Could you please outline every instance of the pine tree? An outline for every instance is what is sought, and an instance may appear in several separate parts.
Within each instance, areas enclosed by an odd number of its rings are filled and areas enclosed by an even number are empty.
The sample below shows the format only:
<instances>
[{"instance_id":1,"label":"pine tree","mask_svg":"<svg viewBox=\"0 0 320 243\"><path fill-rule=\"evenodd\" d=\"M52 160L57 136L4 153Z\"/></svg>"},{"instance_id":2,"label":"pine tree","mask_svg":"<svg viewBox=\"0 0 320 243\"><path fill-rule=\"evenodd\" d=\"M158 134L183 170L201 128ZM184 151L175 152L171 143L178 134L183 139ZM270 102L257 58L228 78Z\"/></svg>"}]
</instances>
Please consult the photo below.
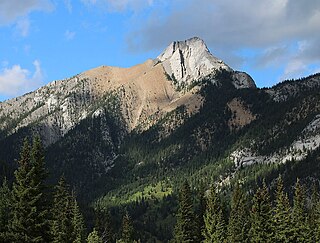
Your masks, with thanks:
<instances>
[{"instance_id":1,"label":"pine tree","mask_svg":"<svg viewBox=\"0 0 320 243\"><path fill-rule=\"evenodd\" d=\"M87 243L103 243L102 239L99 237L98 233L95 228L94 228L92 232L88 235L87 239Z\"/></svg>"},{"instance_id":2,"label":"pine tree","mask_svg":"<svg viewBox=\"0 0 320 243\"><path fill-rule=\"evenodd\" d=\"M198 242L199 240L197 237L197 228L196 219L194 214L193 207L191 191L190 187L187 181L185 181L182 186L180 195L179 200L179 207L177 217L177 221L174 234L174 241L177 242Z\"/></svg>"},{"instance_id":3,"label":"pine tree","mask_svg":"<svg viewBox=\"0 0 320 243\"><path fill-rule=\"evenodd\" d=\"M309 239L311 239L311 242L320 242L320 205L319 194L317 188L315 184L313 184L312 189L311 203L310 207L310 211L308 217L309 225L308 223L310 230L309 235Z\"/></svg>"},{"instance_id":4,"label":"pine tree","mask_svg":"<svg viewBox=\"0 0 320 243\"><path fill-rule=\"evenodd\" d=\"M283 181L280 175L277 181L277 186L275 198L275 206L273 214L273 241L276 242L290 242L290 240L292 233L292 226L290 216L291 206L290 208L289 200L287 195L284 191Z\"/></svg>"},{"instance_id":5,"label":"pine tree","mask_svg":"<svg viewBox=\"0 0 320 243\"><path fill-rule=\"evenodd\" d=\"M19 242L47 242L49 235L47 230L48 228L48 216L44 202L45 194L43 185L44 185L45 174L41 173L44 171L44 161L42 160L42 156L37 156L41 154L41 146L36 138L34 141L32 151L30 154L31 149L27 139L26 138L20 155L20 159L18 162L19 166L15 173L15 181L13 184L13 191L12 212L13 216L10 233L13 238L12 241Z\"/></svg>"},{"instance_id":6,"label":"pine tree","mask_svg":"<svg viewBox=\"0 0 320 243\"><path fill-rule=\"evenodd\" d=\"M122 227L121 242L128 243L132 243L133 241L134 234L134 230L131 218L127 211L126 212L123 217L122 223Z\"/></svg>"},{"instance_id":7,"label":"pine tree","mask_svg":"<svg viewBox=\"0 0 320 243\"><path fill-rule=\"evenodd\" d=\"M206 212L206 208L207 200L205 193L206 193L205 188L203 181L201 181L199 193L199 207L197 215L198 229L199 227L198 231L199 233L197 237L201 243L204 239L205 239L202 233L205 229L205 224L204 217Z\"/></svg>"},{"instance_id":8,"label":"pine tree","mask_svg":"<svg viewBox=\"0 0 320 243\"><path fill-rule=\"evenodd\" d=\"M292 211L292 218L291 216L292 221L291 221L293 226L292 231L293 229L291 240L293 242L307 242L312 239L309 239L309 233L308 235L309 230L307 220L307 216L305 202L306 198L305 195L305 191L298 178L295 186L294 203Z\"/></svg>"},{"instance_id":9,"label":"pine tree","mask_svg":"<svg viewBox=\"0 0 320 243\"><path fill-rule=\"evenodd\" d=\"M272 234L272 209L270 197L268 189L264 181L262 188L258 188L255 194L253 199L253 203L250 216L251 218L250 239L251 242L272 242L271 238Z\"/></svg>"},{"instance_id":10,"label":"pine tree","mask_svg":"<svg viewBox=\"0 0 320 243\"><path fill-rule=\"evenodd\" d=\"M53 242L57 243L72 242L73 235L72 224L72 201L69 193L67 187L64 177L61 177L58 183L55 188L53 203L52 216L53 216L51 228L51 233L53 238Z\"/></svg>"},{"instance_id":11,"label":"pine tree","mask_svg":"<svg viewBox=\"0 0 320 243\"><path fill-rule=\"evenodd\" d=\"M85 237L84 235L85 231L84 220L74 194L70 195L69 188L63 176L62 176L59 181L55 188L53 199L52 219L51 226L51 233L53 242L58 243L65 243L69 242L80 243L85 241Z\"/></svg>"},{"instance_id":12,"label":"pine tree","mask_svg":"<svg viewBox=\"0 0 320 243\"><path fill-rule=\"evenodd\" d=\"M85 231L84 220L79 208L78 204L75 198L73 196L72 201L72 220L71 220L73 236L72 237L73 243L79 243L84 242L84 235Z\"/></svg>"},{"instance_id":13,"label":"pine tree","mask_svg":"<svg viewBox=\"0 0 320 243\"><path fill-rule=\"evenodd\" d=\"M2 185L0 188L0 196L1 194L0 201L0 242L7 243L5 242L10 242L10 239L8 234L9 228L9 224L11 220L10 205L11 207L12 199L12 194L9 188L8 183L6 178L4 178Z\"/></svg>"},{"instance_id":14,"label":"pine tree","mask_svg":"<svg viewBox=\"0 0 320 243\"><path fill-rule=\"evenodd\" d=\"M246 202L245 196L239 185L237 184L233 192L231 206L231 210L229 219L228 230L228 241L231 242L247 242L248 240L248 229L250 228Z\"/></svg>"},{"instance_id":15,"label":"pine tree","mask_svg":"<svg viewBox=\"0 0 320 243\"><path fill-rule=\"evenodd\" d=\"M203 242L210 243L217 243L222 242L225 240L226 236L226 226L224 221L222 207L221 208L221 203L218 196L215 191L215 188L212 188L209 195L207 197L207 201L206 205L207 205L204 217L204 220L205 226L202 232L204 238Z\"/></svg>"},{"instance_id":16,"label":"pine tree","mask_svg":"<svg viewBox=\"0 0 320 243\"><path fill-rule=\"evenodd\" d=\"M45 168L45 159L43 147L39 136L37 136L33 139L33 143L31 151L31 161L34 171L34 176L32 179L32 186L35 191L35 198L37 198L35 205L38 211L36 215L35 221L36 223L35 227L38 235L43 235L41 242L48 242L50 239L50 228L48 206L49 204L48 199L49 197L47 187L45 184L45 181L48 176L48 174Z\"/></svg>"},{"instance_id":17,"label":"pine tree","mask_svg":"<svg viewBox=\"0 0 320 243\"><path fill-rule=\"evenodd\" d=\"M106 243L110 243L114 242L114 236L111 222L111 218L109 212L105 213L98 211L97 215L96 216L96 228L98 232L98 233L101 237L102 241Z\"/></svg>"}]
</instances>

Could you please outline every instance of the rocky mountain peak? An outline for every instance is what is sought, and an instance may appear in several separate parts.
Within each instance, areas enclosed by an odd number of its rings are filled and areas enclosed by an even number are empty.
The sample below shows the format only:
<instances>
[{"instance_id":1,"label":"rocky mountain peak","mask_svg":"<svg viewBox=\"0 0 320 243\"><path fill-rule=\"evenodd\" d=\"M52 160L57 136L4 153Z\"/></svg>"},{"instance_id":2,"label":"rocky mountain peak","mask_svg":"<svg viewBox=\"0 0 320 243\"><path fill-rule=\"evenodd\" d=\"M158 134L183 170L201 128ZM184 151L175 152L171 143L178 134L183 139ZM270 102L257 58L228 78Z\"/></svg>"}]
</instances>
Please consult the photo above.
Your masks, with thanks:
<instances>
[{"instance_id":1,"label":"rocky mountain peak","mask_svg":"<svg viewBox=\"0 0 320 243\"><path fill-rule=\"evenodd\" d=\"M166 48L164 52L157 57L158 61L162 62L165 70L170 76L180 84L184 84L188 85L195 81L199 80L210 74L214 73L218 70L223 69L229 71L233 70L221 60L213 56L208 49L204 41L198 37L194 37L183 41L174 41Z\"/></svg>"},{"instance_id":2,"label":"rocky mountain peak","mask_svg":"<svg viewBox=\"0 0 320 243\"><path fill-rule=\"evenodd\" d=\"M230 72L234 72L232 68L231 68L221 60L211 54L204 41L198 37L194 37L183 41L174 41L156 58L156 62L161 62L167 74L175 81L177 86L182 87L189 86L192 82L200 80L209 75L213 75L220 70L225 70ZM254 88L256 87L252 78L248 74L241 72L236 72L233 76L233 82L236 88Z\"/></svg>"}]
</instances>

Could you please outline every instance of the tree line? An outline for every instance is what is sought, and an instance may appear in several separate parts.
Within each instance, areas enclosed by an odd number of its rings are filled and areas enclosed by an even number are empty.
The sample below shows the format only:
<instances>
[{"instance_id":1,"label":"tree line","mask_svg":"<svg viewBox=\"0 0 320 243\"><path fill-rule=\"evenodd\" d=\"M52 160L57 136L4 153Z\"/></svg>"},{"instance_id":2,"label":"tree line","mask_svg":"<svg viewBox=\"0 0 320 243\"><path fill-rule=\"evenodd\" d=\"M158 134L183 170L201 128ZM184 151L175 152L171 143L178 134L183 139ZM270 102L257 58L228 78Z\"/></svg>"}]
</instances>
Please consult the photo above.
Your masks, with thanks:
<instances>
[{"instance_id":1,"label":"tree line","mask_svg":"<svg viewBox=\"0 0 320 243\"><path fill-rule=\"evenodd\" d=\"M63 176L60 179L53 189L46 183L48 174L45 168L45 160L43 147L39 137L35 137L31 146L27 138L25 139L18 162L18 168L14 174L14 181L11 187L5 178L0 189L0 242L6 243L7 242L27 243L34 242L45 243L49 242L58 243L79 243L86 242L90 243L111 242L115 242L115 237L110 230L111 228L110 222L105 218L97 217L97 225L88 235L85 225L84 219L75 196L75 192L70 189ZM130 216L125 213L123 220L122 235L118 242L132 242L133 228Z\"/></svg>"},{"instance_id":2,"label":"tree line","mask_svg":"<svg viewBox=\"0 0 320 243\"><path fill-rule=\"evenodd\" d=\"M320 199L318 189L315 185L310 189L311 193L307 193L307 188L297 179L291 198L285 190L282 178L278 177L275 192L271 191L265 182L252 195L242 189L240 184L235 185L232 193L230 205L225 198L222 191L214 186L207 190L203 189L196 191L197 203L195 203L195 194L186 180L181 186L178 200L179 204L175 217L176 221L172 242L180 243L185 242L320 242ZM18 162L18 168L15 172L12 187L5 179L0 188L0 242L53 242L57 243L82 242L98 243L103 242L120 242L125 243L140 242L137 236L133 221L127 211L123 216L120 233L115 232L109 214L103 211L95 215L95 225L90 232L86 229L84 218L77 201L75 192L71 190L63 176L53 188L46 183L48 174L45 168L44 151L39 137L35 137L31 145L26 138L24 142Z\"/></svg>"},{"instance_id":3,"label":"tree line","mask_svg":"<svg viewBox=\"0 0 320 243\"><path fill-rule=\"evenodd\" d=\"M182 185L179 200L179 206L173 242L235 242L320 242L320 202L319 195L316 185L313 186L311 195L307 196L306 189L298 179L294 187L292 204L284 189L282 177L278 176L276 189L273 195L265 183L257 189L252 198L241 189L240 185L236 184L232 193L231 206L228 213L217 188L213 187L209 190L203 192L200 196L200 210L195 211L192 199L192 195L190 187L187 181Z\"/></svg>"}]
</instances>

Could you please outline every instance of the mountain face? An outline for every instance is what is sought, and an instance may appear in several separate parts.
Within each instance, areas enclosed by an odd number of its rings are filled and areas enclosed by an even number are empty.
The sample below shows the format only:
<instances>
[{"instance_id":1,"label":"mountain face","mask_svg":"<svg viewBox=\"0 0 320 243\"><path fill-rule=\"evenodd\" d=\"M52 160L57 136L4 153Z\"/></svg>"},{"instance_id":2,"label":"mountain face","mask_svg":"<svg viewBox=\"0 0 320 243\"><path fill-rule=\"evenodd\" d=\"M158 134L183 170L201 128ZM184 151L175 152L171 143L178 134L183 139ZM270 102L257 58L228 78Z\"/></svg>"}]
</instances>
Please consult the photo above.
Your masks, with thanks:
<instances>
[{"instance_id":1,"label":"mountain face","mask_svg":"<svg viewBox=\"0 0 320 243\"><path fill-rule=\"evenodd\" d=\"M320 73L298 80L285 81L271 88L258 89L250 76L244 72L236 71L211 54L203 41L196 37L188 40L172 42L157 58L129 68L101 66L66 79L53 82L31 93L0 103L0 176L11 176L24 137L37 133L41 135L46 147L47 163L53 182L64 173L67 180L76 190L83 201L94 202L100 207L130 203L142 195L147 199L161 198L175 193L176 188L186 176L197 186L197 181L205 179L211 183L224 187L240 180L247 186L254 185L258 177L266 177L271 183L275 176L274 171L285 174L289 179L296 175L308 181L320 176L318 164L320 141ZM142 194L151 188L155 193L160 186L162 191L157 194ZM158 230L156 225L152 235L156 238ZM162 219L165 225L168 219Z\"/></svg>"}]
</instances>

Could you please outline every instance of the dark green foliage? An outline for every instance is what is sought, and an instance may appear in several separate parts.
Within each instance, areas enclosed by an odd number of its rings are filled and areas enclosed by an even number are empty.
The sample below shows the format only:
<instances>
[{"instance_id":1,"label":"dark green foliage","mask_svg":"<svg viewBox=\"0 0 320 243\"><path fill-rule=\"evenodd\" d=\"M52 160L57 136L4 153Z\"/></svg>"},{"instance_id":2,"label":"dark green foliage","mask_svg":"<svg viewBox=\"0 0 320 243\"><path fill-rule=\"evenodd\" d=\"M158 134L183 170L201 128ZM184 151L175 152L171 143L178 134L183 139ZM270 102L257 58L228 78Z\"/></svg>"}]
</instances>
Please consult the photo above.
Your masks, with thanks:
<instances>
[{"instance_id":1,"label":"dark green foliage","mask_svg":"<svg viewBox=\"0 0 320 243\"><path fill-rule=\"evenodd\" d=\"M309 234L310 230L307 219L306 204L306 199L305 190L298 178L295 186L294 197L292 212L292 220L291 222L293 226L292 230L293 229L291 241L294 242L307 242L311 241L310 236Z\"/></svg>"},{"instance_id":2,"label":"dark green foliage","mask_svg":"<svg viewBox=\"0 0 320 243\"><path fill-rule=\"evenodd\" d=\"M272 208L271 201L269 193L267 186L264 182L262 187L258 188L253 198L252 206L250 214L251 221L250 236L250 242L272 242Z\"/></svg>"},{"instance_id":3,"label":"dark green foliage","mask_svg":"<svg viewBox=\"0 0 320 243\"><path fill-rule=\"evenodd\" d=\"M53 242L57 243L68 242L72 241L73 236L72 235L72 207L71 203L72 201L69 193L67 187L64 177L61 177L58 183L55 187L54 195L53 197L52 220L51 231Z\"/></svg>"},{"instance_id":4,"label":"dark green foliage","mask_svg":"<svg viewBox=\"0 0 320 243\"><path fill-rule=\"evenodd\" d=\"M308 221L309 229L310 231L308 235L310 240L313 242L320 242L320 205L318 189L315 183L313 183L312 186L312 192L310 202L310 207L308 215Z\"/></svg>"},{"instance_id":5,"label":"dark green foliage","mask_svg":"<svg viewBox=\"0 0 320 243\"><path fill-rule=\"evenodd\" d=\"M216 188L212 187L209 194L207 196L206 211L204 217L205 228L202 231L204 238L203 242L210 243L216 243L223 242L226 238L226 227L223 214L222 207L219 197L220 196L216 194Z\"/></svg>"},{"instance_id":6,"label":"dark green foliage","mask_svg":"<svg viewBox=\"0 0 320 243\"><path fill-rule=\"evenodd\" d=\"M105 212L102 212L100 211L96 213L96 221L95 226L96 224L96 230L97 230L99 235L103 241L103 242L107 243L111 243L114 242L114 234L112 225L111 218L109 211Z\"/></svg>"},{"instance_id":7,"label":"dark green foliage","mask_svg":"<svg viewBox=\"0 0 320 243\"><path fill-rule=\"evenodd\" d=\"M291 220L291 208L289 202L288 195L284 192L283 181L281 176L280 175L277 182L277 186L275 198L275 205L273 215L273 240L276 242L290 242L290 240L292 236L292 232L293 226Z\"/></svg>"},{"instance_id":8,"label":"dark green foliage","mask_svg":"<svg viewBox=\"0 0 320 243\"><path fill-rule=\"evenodd\" d=\"M12 237L12 241L23 242L47 242L49 238L48 225L48 214L46 208L44 197L45 197L44 186L45 173L44 172L44 164L41 145L38 139L34 139L32 151L27 140L25 140L21 153L19 162L19 167L15 173L15 180L13 184L13 192L12 213L13 217L9 235Z\"/></svg>"},{"instance_id":9,"label":"dark green foliage","mask_svg":"<svg viewBox=\"0 0 320 243\"><path fill-rule=\"evenodd\" d=\"M227 237L228 235L228 241L231 242L248 242L249 238L248 233L250 226L247 207L247 202L246 197L244 193L240 187L239 184L236 184L235 188L232 195L231 210L229 218Z\"/></svg>"},{"instance_id":10,"label":"dark green foliage","mask_svg":"<svg viewBox=\"0 0 320 243\"><path fill-rule=\"evenodd\" d=\"M94 228L92 232L88 235L87 239L87 243L103 243L103 242L99 235L98 236L98 231Z\"/></svg>"},{"instance_id":11,"label":"dark green foliage","mask_svg":"<svg viewBox=\"0 0 320 243\"><path fill-rule=\"evenodd\" d=\"M0 188L0 242L7 243L5 242L10 242L10 239L8 234L9 230L9 224L11 220L10 208L12 201L12 195L7 182L6 178L5 178Z\"/></svg>"},{"instance_id":12,"label":"dark green foliage","mask_svg":"<svg viewBox=\"0 0 320 243\"><path fill-rule=\"evenodd\" d=\"M196 213L199 231L198 239L202 242L205 238L203 234L203 233L205 229L205 217L207 205L207 199L205 187L204 183L203 182L200 184L200 188L198 193L199 201L199 208Z\"/></svg>"},{"instance_id":13,"label":"dark green foliage","mask_svg":"<svg viewBox=\"0 0 320 243\"><path fill-rule=\"evenodd\" d=\"M189 185L187 181L185 181L182 186L181 189L179 199L179 207L176 218L177 218L177 222L175 228L174 237L174 241L178 243L179 242L197 242L199 241L198 236L198 231L199 229L196 220L193 207L191 190Z\"/></svg>"},{"instance_id":14,"label":"dark green foliage","mask_svg":"<svg viewBox=\"0 0 320 243\"><path fill-rule=\"evenodd\" d=\"M53 200L52 217L51 231L53 242L60 243L65 243L70 242L79 243L84 242L85 236L84 237L85 232L84 221L77 202L74 196L71 196L67 185L65 181L64 177L61 177L58 184L55 188Z\"/></svg>"},{"instance_id":15,"label":"dark green foliage","mask_svg":"<svg viewBox=\"0 0 320 243\"><path fill-rule=\"evenodd\" d=\"M123 217L122 222L121 242L126 243L132 243L134 238L134 230L131 218L127 211L126 212Z\"/></svg>"},{"instance_id":16,"label":"dark green foliage","mask_svg":"<svg viewBox=\"0 0 320 243\"><path fill-rule=\"evenodd\" d=\"M73 243L79 243L84 242L85 236L84 237L85 231L84 220L79 208L78 204L75 198L72 198L72 218L71 222L73 234L72 237Z\"/></svg>"}]
</instances>

